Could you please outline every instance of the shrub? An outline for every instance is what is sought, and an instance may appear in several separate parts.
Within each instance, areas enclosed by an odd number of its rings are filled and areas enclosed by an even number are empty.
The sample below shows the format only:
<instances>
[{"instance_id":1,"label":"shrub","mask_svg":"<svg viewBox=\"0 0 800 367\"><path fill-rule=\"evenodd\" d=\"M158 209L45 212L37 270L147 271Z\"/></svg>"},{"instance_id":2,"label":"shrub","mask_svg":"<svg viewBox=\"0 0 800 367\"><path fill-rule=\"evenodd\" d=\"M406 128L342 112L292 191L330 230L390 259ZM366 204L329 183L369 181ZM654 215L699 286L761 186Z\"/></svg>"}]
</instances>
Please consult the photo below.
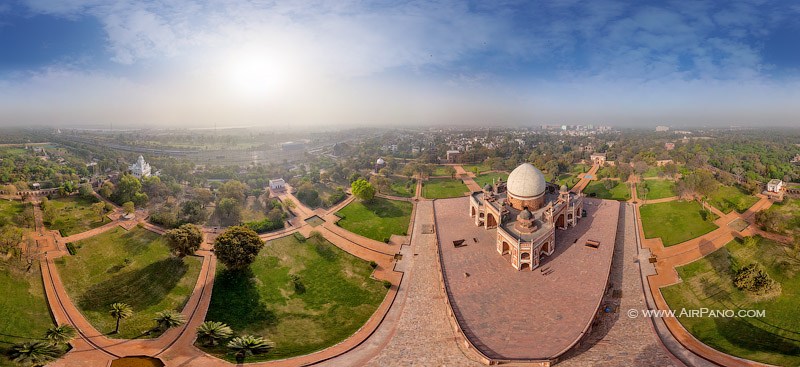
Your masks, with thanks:
<instances>
[{"instance_id":1,"label":"shrub","mask_svg":"<svg viewBox=\"0 0 800 367\"><path fill-rule=\"evenodd\" d=\"M294 232L293 235L298 241L302 243L306 241L307 239L302 234L298 232Z\"/></svg>"},{"instance_id":2,"label":"shrub","mask_svg":"<svg viewBox=\"0 0 800 367\"><path fill-rule=\"evenodd\" d=\"M71 242L66 244L66 247L70 255L75 255L77 251L78 247L77 247Z\"/></svg>"},{"instance_id":3,"label":"shrub","mask_svg":"<svg viewBox=\"0 0 800 367\"><path fill-rule=\"evenodd\" d=\"M369 264L373 269L377 268L378 264L374 261L370 261Z\"/></svg>"},{"instance_id":4,"label":"shrub","mask_svg":"<svg viewBox=\"0 0 800 367\"><path fill-rule=\"evenodd\" d=\"M759 295L775 292L780 292L780 284L774 281L764 269L758 263L752 263L736 271L733 280L734 284L737 288Z\"/></svg>"},{"instance_id":5,"label":"shrub","mask_svg":"<svg viewBox=\"0 0 800 367\"><path fill-rule=\"evenodd\" d=\"M299 276L295 274L291 274L290 276L296 293L301 294L305 293L305 287L302 281Z\"/></svg>"},{"instance_id":6,"label":"shrub","mask_svg":"<svg viewBox=\"0 0 800 367\"><path fill-rule=\"evenodd\" d=\"M255 221L247 222L244 225L249 228L258 233L263 233L275 230L284 228L284 224L283 221L274 222L269 220L270 219L266 218L259 221Z\"/></svg>"}]
</instances>

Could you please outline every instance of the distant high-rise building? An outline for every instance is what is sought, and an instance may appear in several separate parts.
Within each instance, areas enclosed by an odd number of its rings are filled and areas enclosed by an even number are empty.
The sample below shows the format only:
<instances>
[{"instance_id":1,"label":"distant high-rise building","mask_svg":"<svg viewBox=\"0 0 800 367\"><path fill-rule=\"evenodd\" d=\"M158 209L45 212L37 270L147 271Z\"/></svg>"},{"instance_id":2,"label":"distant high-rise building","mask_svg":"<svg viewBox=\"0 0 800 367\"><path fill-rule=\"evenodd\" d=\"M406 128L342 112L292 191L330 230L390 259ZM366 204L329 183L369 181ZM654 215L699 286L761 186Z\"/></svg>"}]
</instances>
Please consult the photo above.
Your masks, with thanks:
<instances>
[{"instance_id":1,"label":"distant high-rise building","mask_svg":"<svg viewBox=\"0 0 800 367\"><path fill-rule=\"evenodd\" d=\"M656 132L665 132L669 130L669 127L667 126L656 126Z\"/></svg>"}]
</instances>

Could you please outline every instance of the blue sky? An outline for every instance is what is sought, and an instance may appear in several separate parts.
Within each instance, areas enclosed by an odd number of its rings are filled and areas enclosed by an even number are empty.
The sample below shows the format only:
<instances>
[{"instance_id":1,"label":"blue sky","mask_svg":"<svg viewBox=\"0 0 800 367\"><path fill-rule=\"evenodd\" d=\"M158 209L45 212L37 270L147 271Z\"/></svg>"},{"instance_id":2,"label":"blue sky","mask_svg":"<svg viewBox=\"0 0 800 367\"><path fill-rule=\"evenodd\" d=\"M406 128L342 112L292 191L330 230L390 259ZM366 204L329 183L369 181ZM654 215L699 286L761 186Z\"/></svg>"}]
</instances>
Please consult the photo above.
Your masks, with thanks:
<instances>
[{"instance_id":1,"label":"blue sky","mask_svg":"<svg viewBox=\"0 0 800 367\"><path fill-rule=\"evenodd\" d=\"M67 126L104 126L110 122L146 126L262 125L267 126L455 124L536 125L546 123L605 123L617 125L800 125L800 78L800 3L789 1L549 1L425 1L336 1L250 2L170 0L137 1L67 0L23 0L0 3L0 125L57 124Z\"/></svg>"}]
</instances>

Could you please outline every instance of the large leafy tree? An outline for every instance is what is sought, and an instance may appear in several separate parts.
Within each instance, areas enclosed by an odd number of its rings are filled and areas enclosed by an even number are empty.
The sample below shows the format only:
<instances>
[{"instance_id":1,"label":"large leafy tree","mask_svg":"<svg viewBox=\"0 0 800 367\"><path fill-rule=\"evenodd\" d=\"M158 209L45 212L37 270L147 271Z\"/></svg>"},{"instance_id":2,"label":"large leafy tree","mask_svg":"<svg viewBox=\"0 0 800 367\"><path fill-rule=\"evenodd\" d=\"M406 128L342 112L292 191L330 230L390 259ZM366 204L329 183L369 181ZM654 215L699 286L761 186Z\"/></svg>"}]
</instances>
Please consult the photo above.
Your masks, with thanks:
<instances>
[{"instance_id":1,"label":"large leafy tree","mask_svg":"<svg viewBox=\"0 0 800 367\"><path fill-rule=\"evenodd\" d=\"M120 320L128 318L133 315L133 310L129 304L123 303L112 303L110 311L110 315L116 319L115 334L119 332Z\"/></svg>"},{"instance_id":2,"label":"large leafy tree","mask_svg":"<svg viewBox=\"0 0 800 367\"><path fill-rule=\"evenodd\" d=\"M250 335L246 335L233 338L227 345L227 347L234 351L238 362L244 362L245 357L254 355L255 354L261 354L266 353L274 347L274 343L267 339Z\"/></svg>"},{"instance_id":3,"label":"large leafy tree","mask_svg":"<svg viewBox=\"0 0 800 367\"><path fill-rule=\"evenodd\" d=\"M363 179L355 180L351 185L351 189L354 195L360 199L366 201L373 200L375 193L375 189L370 183Z\"/></svg>"},{"instance_id":4,"label":"large leafy tree","mask_svg":"<svg viewBox=\"0 0 800 367\"><path fill-rule=\"evenodd\" d=\"M22 242L24 235L24 230L12 224L8 224L0 227L0 252L7 253L11 251L16 249L18 245Z\"/></svg>"},{"instance_id":5,"label":"large leafy tree","mask_svg":"<svg viewBox=\"0 0 800 367\"><path fill-rule=\"evenodd\" d=\"M119 204L121 204L130 201L140 206L144 205L148 200L148 196L142 190L142 184L136 177L129 175L125 175L120 178L119 182L116 186L116 190L112 196L112 200Z\"/></svg>"},{"instance_id":6,"label":"large leafy tree","mask_svg":"<svg viewBox=\"0 0 800 367\"><path fill-rule=\"evenodd\" d=\"M197 336L199 341L205 345L210 346L214 346L221 340L229 338L233 333L232 329L224 323L213 321L204 321L197 329Z\"/></svg>"},{"instance_id":7,"label":"large leafy tree","mask_svg":"<svg viewBox=\"0 0 800 367\"><path fill-rule=\"evenodd\" d=\"M235 226L229 228L215 239L214 250L218 259L230 269L237 270L246 268L255 261L257 255L264 245L264 242L260 239L255 231L243 226Z\"/></svg>"},{"instance_id":8,"label":"large leafy tree","mask_svg":"<svg viewBox=\"0 0 800 367\"><path fill-rule=\"evenodd\" d=\"M193 224L184 224L178 228L170 230L165 233L165 237L168 245L173 253L177 256L182 258L188 255L192 255L198 250L203 240L203 235L199 228Z\"/></svg>"},{"instance_id":9,"label":"large leafy tree","mask_svg":"<svg viewBox=\"0 0 800 367\"><path fill-rule=\"evenodd\" d=\"M238 224L241 220L242 204L234 199L232 198L224 198L220 200L215 209L215 212L218 218L223 225L231 225Z\"/></svg>"}]
</instances>

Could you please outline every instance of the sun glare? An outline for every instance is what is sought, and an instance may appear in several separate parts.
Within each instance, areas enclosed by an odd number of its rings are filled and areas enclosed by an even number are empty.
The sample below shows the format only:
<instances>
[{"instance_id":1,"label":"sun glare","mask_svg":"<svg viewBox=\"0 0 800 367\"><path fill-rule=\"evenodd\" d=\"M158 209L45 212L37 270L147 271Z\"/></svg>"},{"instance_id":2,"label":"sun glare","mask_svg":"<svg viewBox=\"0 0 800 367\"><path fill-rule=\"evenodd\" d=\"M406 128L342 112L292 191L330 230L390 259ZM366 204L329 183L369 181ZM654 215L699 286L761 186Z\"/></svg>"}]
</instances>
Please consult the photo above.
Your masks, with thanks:
<instances>
[{"instance_id":1,"label":"sun glare","mask_svg":"<svg viewBox=\"0 0 800 367\"><path fill-rule=\"evenodd\" d=\"M266 98L279 92L285 85L286 77L289 71L280 61L265 52L250 50L246 50L232 53L224 68L224 78L227 82L233 95L239 98L254 99Z\"/></svg>"}]
</instances>

